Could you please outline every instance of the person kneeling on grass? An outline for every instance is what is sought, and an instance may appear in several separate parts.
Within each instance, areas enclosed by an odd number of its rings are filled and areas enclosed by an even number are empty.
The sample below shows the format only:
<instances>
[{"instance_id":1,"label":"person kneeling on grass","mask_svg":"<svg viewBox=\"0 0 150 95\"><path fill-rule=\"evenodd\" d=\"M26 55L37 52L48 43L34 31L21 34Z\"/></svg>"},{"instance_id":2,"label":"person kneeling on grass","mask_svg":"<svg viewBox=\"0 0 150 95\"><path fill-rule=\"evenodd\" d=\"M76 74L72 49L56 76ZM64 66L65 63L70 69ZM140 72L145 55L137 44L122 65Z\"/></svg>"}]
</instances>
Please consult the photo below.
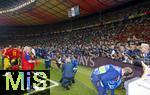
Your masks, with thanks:
<instances>
[{"instance_id":1,"label":"person kneeling on grass","mask_svg":"<svg viewBox=\"0 0 150 95\"><path fill-rule=\"evenodd\" d=\"M67 58L65 63L63 64L62 69L62 73L61 84L65 89L66 87L66 91L67 90L71 89L68 87L71 86L73 77L73 64L71 64L71 59L69 58Z\"/></svg>"},{"instance_id":2,"label":"person kneeling on grass","mask_svg":"<svg viewBox=\"0 0 150 95\"><path fill-rule=\"evenodd\" d=\"M98 95L107 95L107 90L110 90L111 91L111 95L114 95L114 90L120 85L122 81L122 77L131 75L132 73L132 69L130 67L126 67L122 68L117 66L111 65L113 64L109 64L107 65L106 65L99 67L93 70L95 71L92 72L91 79L91 80L93 84L97 89L98 91Z\"/></svg>"}]
</instances>

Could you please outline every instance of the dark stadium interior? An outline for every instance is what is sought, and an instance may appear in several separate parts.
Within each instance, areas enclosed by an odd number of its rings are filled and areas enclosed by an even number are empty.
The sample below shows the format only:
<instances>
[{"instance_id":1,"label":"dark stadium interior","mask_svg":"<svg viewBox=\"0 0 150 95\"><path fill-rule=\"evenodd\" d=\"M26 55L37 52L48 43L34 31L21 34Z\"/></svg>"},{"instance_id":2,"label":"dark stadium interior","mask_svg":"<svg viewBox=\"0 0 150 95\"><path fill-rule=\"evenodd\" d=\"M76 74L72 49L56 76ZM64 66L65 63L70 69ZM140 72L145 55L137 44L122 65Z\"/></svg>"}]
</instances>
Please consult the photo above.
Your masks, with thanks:
<instances>
[{"instance_id":1,"label":"dark stadium interior","mask_svg":"<svg viewBox=\"0 0 150 95\"><path fill-rule=\"evenodd\" d=\"M97 4L102 4L97 1L99 0L93 0L97 3L92 3L97 5L97 7L95 7L96 10L89 11L88 9L90 9L93 7L87 5L87 4L81 2L85 2L84 1L87 3L90 1L86 0L77 0L78 2L80 1L81 3L78 3L80 6L81 17L70 18L64 15L62 15L57 10L57 14L63 18L59 18L58 16L54 15L48 11L50 9L45 5L50 3L51 5L52 1L56 1L56 7L63 6L67 3L67 5L70 5L70 7L66 6L66 10L63 10L67 12L67 8L71 8L71 4L76 5L75 0L74 0L74 4L72 0L65 0L68 2L63 2L63 0L53 0L50 2L47 0L47 3L42 0L38 0L35 5L31 8L32 10L24 12L24 11L20 13L14 15L10 14L0 14L1 27L1 31L0 34L1 40L14 40L18 38L22 38L22 39L27 37L31 38L35 37L43 38L41 37L48 38L52 34L58 33L63 34L66 32L69 32L68 34L69 35L71 34L70 31L78 31L78 30L82 32L87 31L97 31L105 26L108 30L104 29L103 30L108 32L111 33L111 31L117 33L121 31L120 35L123 36L127 36L122 33L122 31L126 32L127 31L132 31L133 33L130 34L126 33L129 35L133 34L138 31L145 30L145 31L149 31L149 20L148 15L135 17L132 20L127 18L135 15L146 14L146 12L149 12L149 6L150 2L147 0L143 1L143 0L136 1L132 0L124 4L122 0L123 6L119 1L119 3L115 0L114 0L107 2L103 2L113 7L114 6L113 4L121 4L121 6L115 7L110 9L108 8L105 12L103 9L99 8ZM145 34L141 35L138 35L140 33L135 33L135 34L143 38L148 40L149 36L144 37ZM0 3L0 4L6 7L9 0L4 1L6 2ZM134 23L142 23L138 25L135 25L137 27L134 27ZM130 29L125 29L129 27L126 24L130 25L131 23ZM120 26L115 29L112 30L113 26L114 28L116 26ZM139 26L147 26L142 28L145 28L143 29ZM43 2L42 6L37 6L42 3ZM52 20L56 21L54 25ZM129 19L125 21L121 20L124 19ZM18 0L14 0L11 2L15 2ZM87 9L87 11L84 10L84 7ZM51 10L55 9L55 7L53 7ZM45 9L47 10L43 10L43 6ZM141 24L145 22L147 24ZM95 32L93 35L98 33ZM81 6L85 4L86 6L85 6ZM116 37L120 34L117 34L116 36ZM106 7L105 10L108 6L104 6ZM62 12L62 9L59 11ZM101 35L101 33L98 35L97 36ZM65 18L67 19L69 20L65 20ZM89 8L85 7L88 6ZM56 19L52 18L55 17ZM113 2L115 3L110 3ZM25 10L27 9L22 9ZM40 10L42 11L37 11ZM116 38L111 38L114 39ZM5 44L7 43L6 41Z\"/></svg>"},{"instance_id":2,"label":"dark stadium interior","mask_svg":"<svg viewBox=\"0 0 150 95\"><path fill-rule=\"evenodd\" d=\"M29 6L14 12L9 14L2 14L0 15L1 25L10 25L14 26L23 25L38 25L54 23L68 19L69 19L68 14L68 9L76 5L79 5L80 7L80 16L85 16L96 12L100 12L110 8L115 7L119 5L123 5L127 3L135 3L143 1L143 0L139 1L141 0L36 0L34 3ZM0 8L2 9L13 8L13 7L28 1L30 0L2 0L0 3Z\"/></svg>"},{"instance_id":3,"label":"dark stadium interior","mask_svg":"<svg viewBox=\"0 0 150 95\"><path fill-rule=\"evenodd\" d=\"M73 58L76 56L80 64L79 68L79 72L77 72L77 83L73 89L69 92L64 92L64 90L58 87L55 88L51 95L80 95L76 91L83 88L82 94L84 95L88 93L87 95L91 95L91 93L97 94L96 90L90 80L90 75L93 69L109 63L123 68L127 66L132 68L133 72L134 72L130 78L141 77L145 68L142 63L143 62L148 66L150 66L150 5L150 0L0 0L0 49L2 57L0 55L0 59L7 57L4 53L5 49L9 49L10 44L12 48L19 48L23 53L27 45L31 49L35 49L36 56L34 56L35 60L42 60L41 64L46 64L45 59L46 61L47 56L54 55L48 60L55 61L51 63L57 63L60 56L63 65L68 57ZM49 70L53 80L59 83L58 81L61 75L59 65L56 71L52 67L52 71ZM126 89L118 87L115 95L125 95ZM72 16L72 8L79 9L76 16ZM17 6L24 4L28 2L33 2L17 10ZM5 68L2 60L0 63L0 70ZM46 66L40 64L38 68L46 68ZM85 85L90 89L89 92L85 90ZM87 82L87 85L83 82ZM61 94L63 93L69 93L67 94ZM123 84L125 81L123 79ZM91 88L93 90L90 92ZM56 76L52 74L56 74Z\"/></svg>"}]
</instances>

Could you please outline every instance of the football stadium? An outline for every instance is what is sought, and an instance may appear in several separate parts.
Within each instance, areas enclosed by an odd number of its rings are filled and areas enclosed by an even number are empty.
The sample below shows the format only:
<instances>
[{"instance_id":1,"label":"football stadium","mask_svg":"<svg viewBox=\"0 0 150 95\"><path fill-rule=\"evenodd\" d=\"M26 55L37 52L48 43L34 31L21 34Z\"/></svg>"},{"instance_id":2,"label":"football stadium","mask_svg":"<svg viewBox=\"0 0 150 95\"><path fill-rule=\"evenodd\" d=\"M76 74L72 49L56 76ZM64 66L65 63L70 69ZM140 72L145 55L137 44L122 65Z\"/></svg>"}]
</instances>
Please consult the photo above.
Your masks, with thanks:
<instances>
[{"instance_id":1,"label":"football stadium","mask_svg":"<svg viewBox=\"0 0 150 95\"><path fill-rule=\"evenodd\" d=\"M150 95L150 0L0 0L0 95Z\"/></svg>"}]
</instances>

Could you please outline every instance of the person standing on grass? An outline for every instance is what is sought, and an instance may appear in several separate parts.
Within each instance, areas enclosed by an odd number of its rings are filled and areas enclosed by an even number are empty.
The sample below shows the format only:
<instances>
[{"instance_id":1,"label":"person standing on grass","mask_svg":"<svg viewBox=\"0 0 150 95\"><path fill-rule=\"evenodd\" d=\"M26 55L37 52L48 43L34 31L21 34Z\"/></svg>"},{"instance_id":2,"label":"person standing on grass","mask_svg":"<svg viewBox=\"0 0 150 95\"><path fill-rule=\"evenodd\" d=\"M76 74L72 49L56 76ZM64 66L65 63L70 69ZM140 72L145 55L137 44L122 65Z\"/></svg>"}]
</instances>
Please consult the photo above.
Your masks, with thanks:
<instances>
[{"instance_id":1,"label":"person standing on grass","mask_svg":"<svg viewBox=\"0 0 150 95\"><path fill-rule=\"evenodd\" d=\"M61 68L62 63L62 59L60 55L59 55L57 59L56 57L57 63L56 64L58 68Z\"/></svg>"},{"instance_id":2,"label":"person standing on grass","mask_svg":"<svg viewBox=\"0 0 150 95\"><path fill-rule=\"evenodd\" d=\"M4 68L2 69L7 70L8 70L11 65L11 61L10 63L11 59L12 51L12 46L10 44L9 47L5 48L4 49L2 52L2 56L4 57L3 61L4 67L3 65Z\"/></svg>"},{"instance_id":3,"label":"person standing on grass","mask_svg":"<svg viewBox=\"0 0 150 95\"><path fill-rule=\"evenodd\" d=\"M19 69L20 62L21 52L19 48L13 48L12 50L11 61L10 59L11 65L11 70L19 70L20 68Z\"/></svg>"},{"instance_id":4,"label":"person standing on grass","mask_svg":"<svg viewBox=\"0 0 150 95\"><path fill-rule=\"evenodd\" d=\"M61 81L60 81L62 86L67 90L71 89L68 87L71 86L72 81L74 73L73 75L73 64L71 64L71 60L69 56L67 59L66 57L66 61L62 66L62 76Z\"/></svg>"},{"instance_id":5,"label":"person standing on grass","mask_svg":"<svg viewBox=\"0 0 150 95\"><path fill-rule=\"evenodd\" d=\"M72 83L75 83L75 76L77 72L78 68L79 61L77 60L77 56L75 55L73 56L72 57L71 63L73 64L73 73L74 77L73 75Z\"/></svg>"},{"instance_id":6,"label":"person standing on grass","mask_svg":"<svg viewBox=\"0 0 150 95\"><path fill-rule=\"evenodd\" d=\"M45 60L45 68L48 69L50 68L51 62L50 52L49 52L47 53L46 53L44 58Z\"/></svg>"},{"instance_id":7,"label":"person standing on grass","mask_svg":"<svg viewBox=\"0 0 150 95\"><path fill-rule=\"evenodd\" d=\"M109 65L105 65L97 68L93 70L91 77L91 80L93 84L97 89L98 93L98 95L107 95L107 90L110 90L111 91L111 95L114 95L114 90L121 84L122 80L123 77L128 76L132 74L132 69L130 67L126 67L122 68L117 66L111 65L113 64L107 64Z\"/></svg>"},{"instance_id":8,"label":"person standing on grass","mask_svg":"<svg viewBox=\"0 0 150 95\"><path fill-rule=\"evenodd\" d=\"M37 59L36 61L33 57L33 54L31 52L31 47L26 46L26 48L25 46L22 54L22 70L34 70L34 64L39 63Z\"/></svg>"}]
</instances>

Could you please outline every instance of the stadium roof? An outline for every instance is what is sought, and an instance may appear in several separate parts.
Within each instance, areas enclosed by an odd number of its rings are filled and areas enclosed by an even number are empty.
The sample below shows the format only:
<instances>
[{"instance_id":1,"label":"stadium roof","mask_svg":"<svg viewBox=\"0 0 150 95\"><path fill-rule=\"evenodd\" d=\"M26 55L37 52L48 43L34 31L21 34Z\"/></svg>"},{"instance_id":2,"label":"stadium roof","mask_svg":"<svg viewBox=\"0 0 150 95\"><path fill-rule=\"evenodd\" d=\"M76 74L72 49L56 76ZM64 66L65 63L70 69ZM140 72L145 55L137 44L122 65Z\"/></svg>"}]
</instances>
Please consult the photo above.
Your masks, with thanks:
<instances>
[{"instance_id":1,"label":"stadium roof","mask_svg":"<svg viewBox=\"0 0 150 95\"><path fill-rule=\"evenodd\" d=\"M9 10L17 7L31 0L1 0L0 3L0 26L22 26L33 25L52 24L61 21L69 19L68 14L68 10L72 7L78 5L79 5L80 9L80 16L84 16L97 12L99 12L105 9L111 8L111 7L126 3L127 2L133 0L36 0L32 3L22 8L15 10L16 11L4 12L2 13L1 11Z\"/></svg>"}]
</instances>

